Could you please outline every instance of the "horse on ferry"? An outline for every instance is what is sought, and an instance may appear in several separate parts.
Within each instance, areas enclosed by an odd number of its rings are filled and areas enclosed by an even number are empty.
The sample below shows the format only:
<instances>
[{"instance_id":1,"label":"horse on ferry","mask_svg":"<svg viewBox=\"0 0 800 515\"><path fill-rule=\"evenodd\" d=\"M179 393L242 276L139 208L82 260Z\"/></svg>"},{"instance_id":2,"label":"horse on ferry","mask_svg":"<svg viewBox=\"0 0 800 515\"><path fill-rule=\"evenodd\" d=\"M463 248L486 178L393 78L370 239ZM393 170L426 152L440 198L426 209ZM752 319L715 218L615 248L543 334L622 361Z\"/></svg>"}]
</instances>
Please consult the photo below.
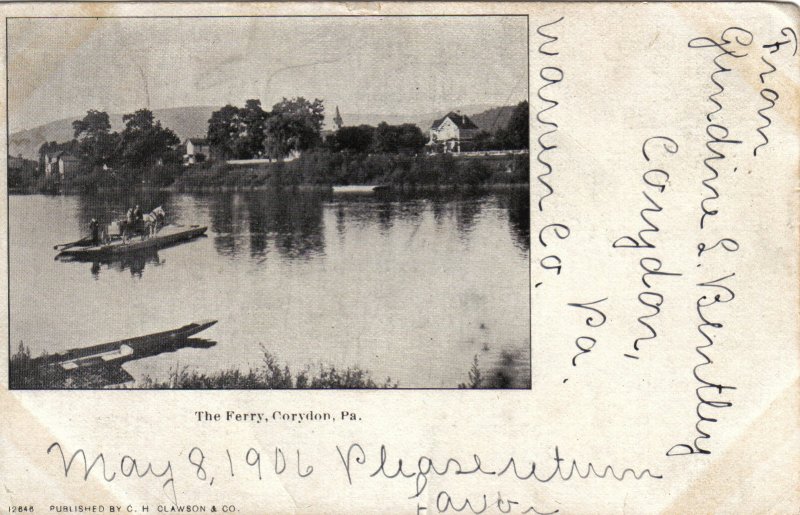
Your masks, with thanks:
<instances>
[{"instance_id":1,"label":"horse on ferry","mask_svg":"<svg viewBox=\"0 0 800 515\"><path fill-rule=\"evenodd\" d=\"M149 213L142 215L142 220L132 220L124 219L119 221L119 231L122 237L123 242L127 242L134 233L141 233L142 240L155 235L166 222L166 213L160 205Z\"/></svg>"},{"instance_id":2,"label":"horse on ferry","mask_svg":"<svg viewBox=\"0 0 800 515\"><path fill-rule=\"evenodd\" d=\"M154 210L147 214L143 215L144 233L151 237L155 235L166 222L166 214L162 207L158 205Z\"/></svg>"}]
</instances>

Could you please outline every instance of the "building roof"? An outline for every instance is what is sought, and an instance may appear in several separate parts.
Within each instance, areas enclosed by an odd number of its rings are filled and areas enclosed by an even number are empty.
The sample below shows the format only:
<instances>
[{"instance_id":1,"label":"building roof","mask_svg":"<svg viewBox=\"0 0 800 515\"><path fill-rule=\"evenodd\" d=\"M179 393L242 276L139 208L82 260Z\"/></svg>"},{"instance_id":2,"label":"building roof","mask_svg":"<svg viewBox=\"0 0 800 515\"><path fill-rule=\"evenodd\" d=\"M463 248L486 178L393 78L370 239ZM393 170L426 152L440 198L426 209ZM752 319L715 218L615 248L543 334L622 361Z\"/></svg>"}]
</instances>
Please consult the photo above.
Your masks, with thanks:
<instances>
[{"instance_id":1,"label":"building roof","mask_svg":"<svg viewBox=\"0 0 800 515\"><path fill-rule=\"evenodd\" d=\"M460 129L478 129L478 127L465 115L454 112L451 111L443 117L434 121L431 128L438 128L446 119L450 118L456 126Z\"/></svg>"},{"instance_id":2,"label":"building roof","mask_svg":"<svg viewBox=\"0 0 800 515\"><path fill-rule=\"evenodd\" d=\"M188 138L186 142L190 142L194 145L208 145L207 139L203 138Z\"/></svg>"}]
</instances>

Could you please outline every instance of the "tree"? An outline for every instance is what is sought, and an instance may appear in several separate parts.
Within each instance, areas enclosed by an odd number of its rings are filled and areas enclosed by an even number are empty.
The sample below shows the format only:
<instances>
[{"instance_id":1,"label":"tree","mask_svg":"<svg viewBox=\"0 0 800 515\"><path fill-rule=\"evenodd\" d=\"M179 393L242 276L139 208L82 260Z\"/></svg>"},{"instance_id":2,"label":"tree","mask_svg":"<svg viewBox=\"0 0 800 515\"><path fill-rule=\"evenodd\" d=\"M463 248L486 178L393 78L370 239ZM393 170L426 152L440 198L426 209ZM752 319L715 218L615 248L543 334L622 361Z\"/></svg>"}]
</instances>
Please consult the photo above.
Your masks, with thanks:
<instances>
[{"instance_id":1,"label":"tree","mask_svg":"<svg viewBox=\"0 0 800 515\"><path fill-rule=\"evenodd\" d=\"M375 130L374 141L374 149L376 152L391 153L416 153L420 152L426 143L427 139L419 128L419 127L413 124L390 125L385 122L381 122Z\"/></svg>"},{"instance_id":2,"label":"tree","mask_svg":"<svg viewBox=\"0 0 800 515\"><path fill-rule=\"evenodd\" d=\"M207 139L215 154L220 156L224 159L229 159L238 157L239 150L238 146L239 134L241 133L243 124L240 115L240 109L234 106L229 104L219 110L212 113L208 128Z\"/></svg>"},{"instance_id":3,"label":"tree","mask_svg":"<svg viewBox=\"0 0 800 515\"><path fill-rule=\"evenodd\" d=\"M428 140L417 125L405 123L399 126L398 133L398 151L406 153L419 153L424 147Z\"/></svg>"},{"instance_id":4,"label":"tree","mask_svg":"<svg viewBox=\"0 0 800 515\"><path fill-rule=\"evenodd\" d=\"M134 168L149 166L175 156L174 148L180 141L177 136L172 130L162 127L161 122L154 119L153 113L147 109L141 109L132 114L127 114L122 117L126 127L121 134L122 159L125 164Z\"/></svg>"},{"instance_id":5,"label":"tree","mask_svg":"<svg viewBox=\"0 0 800 515\"><path fill-rule=\"evenodd\" d=\"M207 138L215 153L226 159L249 159L258 157L264 152L265 124L269 114L262 109L260 99L248 99L243 108L228 104L221 109L212 113L207 134Z\"/></svg>"},{"instance_id":6,"label":"tree","mask_svg":"<svg viewBox=\"0 0 800 515\"><path fill-rule=\"evenodd\" d=\"M320 135L324 118L324 108L322 100L316 99L312 102L300 97L290 99L283 98L281 102L274 105L266 121L266 136L264 142L264 147L269 156L281 159L292 151L302 151L317 145L321 140Z\"/></svg>"},{"instance_id":7,"label":"tree","mask_svg":"<svg viewBox=\"0 0 800 515\"><path fill-rule=\"evenodd\" d=\"M515 108L505 128L498 131L497 138L507 149L529 149L529 106L527 101L521 101Z\"/></svg>"},{"instance_id":8,"label":"tree","mask_svg":"<svg viewBox=\"0 0 800 515\"><path fill-rule=\"evenodd\" d=\"M335 152L340 152L347 151L357 153L364 153L370 150L373 145L375 131L375 127L367 125L362 125L358 126L349 126L343 127L328 137L326 143L331 150Z\"/></svg>"},{"instance_id":9,"label":"tree","mask_svg":"<svg viewBox=\"0 0 800 515\"><path fill-rule=\"evenodd\" d=\"M72 124L74 131L74 139L94 138L99 134L108 134L111 127L108 114L97 110L89 110L83 119L73 121Z\"/></svg>"},{"instance_id":10,"label":"tree","mask_svg":"<svg viewBox=\"0 0 800 515\"><path fill-rule=\"evenodd\" d=\"M475 150L483 151L492 150L496 150L497 146L497 143L495 138L492 134L485 130L480 130L473 138L472 142L474 146Z\"/></svg>"},{"instance_id":11,"label":"tree","mask_svg":"<svg viewBox=\"0 0 800 515\"><path fill-rule=\"evenodd\" d=\"M394 127L385 122L381 122L376 129L374 137L374 150L379 153L392 153L397 151L397 136Z\"/></svg>"},{"instance_id":12,"label":"tree","mask_svg":"<svg viewBox=\"0 0 800 515\"><path fill-rule=\"evenodd\" d=\"M257 157L263 153L264 147L263 143L266 136L265 129L265 125L268 115L262 108L260 100L256 99L250 99L246 101L245 107L239 110L240 128L240 132L238 136L240 140L235 147L242 158L253 158Z\"/></svg>"},{"instance_id":13,"label":"tree","mask_svg":"<svg viewBox=\"0 0 800 515\"><path fill-rule=\"evenodd\" d=\"M110 132L111 124L107 113L96 110L89 110L83 119L73 121L74 138L80 142L77 150L82 160L92 166L100 166L108 164L113 161L117 153L119 141L118 134Z\"/></svg>"}]
</instances>

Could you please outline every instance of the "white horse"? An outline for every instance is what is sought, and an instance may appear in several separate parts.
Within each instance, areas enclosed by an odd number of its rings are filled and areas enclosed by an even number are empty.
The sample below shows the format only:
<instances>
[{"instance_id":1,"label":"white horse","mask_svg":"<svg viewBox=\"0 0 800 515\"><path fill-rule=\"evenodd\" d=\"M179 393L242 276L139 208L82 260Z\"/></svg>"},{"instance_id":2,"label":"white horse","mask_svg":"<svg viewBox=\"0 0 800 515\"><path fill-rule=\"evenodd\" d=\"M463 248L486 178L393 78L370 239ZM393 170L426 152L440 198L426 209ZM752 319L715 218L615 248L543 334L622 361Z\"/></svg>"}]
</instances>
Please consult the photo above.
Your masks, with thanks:
<instances>
[{"instance_id":1,"label":"white horse","mask_svg":"<svg viewBox=\"0 0 800 515\"><path fill-rule=\"evenodd\" d=\"M161 226L165 225L166 217L166 213L160 205L150 213L143 215L144 231L143 238L145 234L149 237L153 236L160 230Z\"/></svg>"}]
</instances>

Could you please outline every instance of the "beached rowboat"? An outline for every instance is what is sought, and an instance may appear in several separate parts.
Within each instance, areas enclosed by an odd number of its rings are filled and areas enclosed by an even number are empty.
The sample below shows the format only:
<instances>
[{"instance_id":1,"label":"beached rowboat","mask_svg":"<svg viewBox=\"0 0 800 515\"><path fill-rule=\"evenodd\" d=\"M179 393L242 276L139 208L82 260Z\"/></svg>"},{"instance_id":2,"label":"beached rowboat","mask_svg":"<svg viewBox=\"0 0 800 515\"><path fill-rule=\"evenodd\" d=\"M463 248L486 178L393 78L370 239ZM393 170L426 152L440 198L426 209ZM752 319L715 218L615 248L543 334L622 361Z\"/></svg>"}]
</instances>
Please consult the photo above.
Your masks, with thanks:
<instances>
[{"instance_id":1,"label":"beached rowboat","mask_svg":"<svg viewBox=\"0 0 800 515\"><path fill-rule=\"evenodd\" d=\"M120 239L104 245L84 247L74 247L63 250L57 255L61 257L69 257L81 259L92 258L104 258L150 249L157 249L170 246L179 242L193 239L203 235L207 230L207 226L175 226L167 225L155 235L141 240L137 235L124 244Z\"/></svg>"},{"instance_id":2,"label":"beached rowboat","mask_svg":"<svg viewBox=\"0 0 800 515\"><path fill-rule=\"evenodd\" d=\"M334 194L371 194L386 191L390 188L386 185L345 185L341 186L333 186L332 189Z\"/></svg>"},{"instance_id":3,"label":"beached rowboat","mask_svg":"<svg viewBox=\"0 0 800 515\"><path fill-rule=\"evenodd\" d=\"M216 324L217 320L208 320L188 324L177 329L80 348L71 349L63 353L47 355L35 359L33 364L37 366L58 366L65 372L71 372L82 368L113 365L120 365L125 362L176 350L185 346L193 346L190 337Z\"/></svg>"}]
</instances>

